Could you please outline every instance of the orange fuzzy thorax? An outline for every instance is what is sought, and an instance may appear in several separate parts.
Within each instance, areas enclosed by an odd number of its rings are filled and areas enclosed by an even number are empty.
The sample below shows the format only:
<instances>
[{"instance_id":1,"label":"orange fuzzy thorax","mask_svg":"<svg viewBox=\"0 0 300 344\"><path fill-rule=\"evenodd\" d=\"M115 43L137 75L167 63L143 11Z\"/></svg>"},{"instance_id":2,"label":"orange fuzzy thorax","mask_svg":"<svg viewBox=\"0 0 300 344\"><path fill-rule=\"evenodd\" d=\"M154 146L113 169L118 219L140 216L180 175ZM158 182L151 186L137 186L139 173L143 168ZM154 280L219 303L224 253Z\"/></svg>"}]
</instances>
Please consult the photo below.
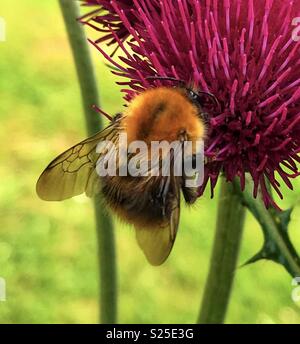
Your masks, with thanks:
<instances>
[{"instance_id":1,"label":"orange fuzzy thorax","mask_svg":"<svg viewBox=\"0 0 300 344\"><path fill-rule=\"evenodd\" d=\"M189 141L194 141L205 138L205 126L199 116L199 109L184 95L183 90L179 89L163 87L150 89L135 97L129 105L128 109L125 111L123 123L128 136L128 143L138 140L146 142L149 146L152 141L164 141L172 142L178 140L180 132L185 131Z\"/></svg>"}]
</instances>

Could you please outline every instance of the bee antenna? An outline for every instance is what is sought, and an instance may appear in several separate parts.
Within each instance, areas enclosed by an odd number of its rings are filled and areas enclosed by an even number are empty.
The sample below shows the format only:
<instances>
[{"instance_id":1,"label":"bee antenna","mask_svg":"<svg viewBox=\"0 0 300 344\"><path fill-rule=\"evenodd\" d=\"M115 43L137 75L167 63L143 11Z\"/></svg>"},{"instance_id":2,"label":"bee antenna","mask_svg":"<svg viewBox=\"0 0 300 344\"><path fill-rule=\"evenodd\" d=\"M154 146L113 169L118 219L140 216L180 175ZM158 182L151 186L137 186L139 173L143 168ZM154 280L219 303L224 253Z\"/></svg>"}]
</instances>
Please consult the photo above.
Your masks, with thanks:
<instances>
[{"instance_id":1,"label":"bee antenna","mask_svg":"<svg viewBox=\"0 0 300 344\"><path fill-rule=\"evenodd\" d=\"M147 79L145 80L162 80L175 81L182 85L181 86L185 87L186 83L183 80L172 77L164 76L150 76L145 78ZM203 91L201 91L197 92L198 95L202 94L207 96L211 98L218 107L220 111L221 109L221 107L219 102L215 95L211 93Z\"/></svg>"},{"instance_id":2,"label":"bee antenna","mask_svg":"<svg viewBox=\"0 0 300 344\"><path fill-rule=\"evenodd\" d=\"M198 95L202 94L207 96L212 99L217 106L218 106L219 110L221 110L221 107L219 102L216 96L213 94L209 92L201 91L197 92Z\"/></svg>"},{"instance_id":3,"label":"bee antenna","mask_svg":"<svg viewBox=\"0 0 300 344\"><path fill-rule=\"evenodd\" d=\"M183 85L185 85L185 82L183 80L172 77L158 76L150 76L145 78L147 79L145 80L160 80L175 81Z\"/></svg>"},{"instance_id":4,"label":"bee antenna","mask_svg":"<svg viewBox=\"0 0 300 344\"><path fill-rule=\"evenodd\" d=\"M108 120L113 121L113 118L97 106L96 105L92 105L92 109L96 111L107 118Z\"/></svg>"}]
</instances>

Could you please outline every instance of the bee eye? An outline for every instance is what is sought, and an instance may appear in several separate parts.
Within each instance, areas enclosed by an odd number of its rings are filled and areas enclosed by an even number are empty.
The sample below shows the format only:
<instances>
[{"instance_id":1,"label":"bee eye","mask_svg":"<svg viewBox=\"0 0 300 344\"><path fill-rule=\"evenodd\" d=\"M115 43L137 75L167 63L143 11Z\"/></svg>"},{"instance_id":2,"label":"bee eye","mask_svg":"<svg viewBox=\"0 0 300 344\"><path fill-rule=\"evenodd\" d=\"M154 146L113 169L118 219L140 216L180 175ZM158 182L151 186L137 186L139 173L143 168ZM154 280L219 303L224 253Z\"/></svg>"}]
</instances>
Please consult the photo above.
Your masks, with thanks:
<instances>
[{"instance_id":1,"label":"bee eye","mask_svg":"<svg viewBox=\"0 0 300 344\"><path fill-rule=\"evenodd\" d=\"M188 90L188 97L191 101L196 103L197 101L197 103L200 102L199 95L195 92L192 90Z\"/></svg>"},{"instance_id":2,"label":"bee eye","mask_svg":"<svg viewBox=\"0 0 300 344\"><path fill-rule=\"evenodd\" d=\"M194 100L196 100L198 96L196 93L191 90L189 92L189 97Z\"/></svg>"}]
</instances>

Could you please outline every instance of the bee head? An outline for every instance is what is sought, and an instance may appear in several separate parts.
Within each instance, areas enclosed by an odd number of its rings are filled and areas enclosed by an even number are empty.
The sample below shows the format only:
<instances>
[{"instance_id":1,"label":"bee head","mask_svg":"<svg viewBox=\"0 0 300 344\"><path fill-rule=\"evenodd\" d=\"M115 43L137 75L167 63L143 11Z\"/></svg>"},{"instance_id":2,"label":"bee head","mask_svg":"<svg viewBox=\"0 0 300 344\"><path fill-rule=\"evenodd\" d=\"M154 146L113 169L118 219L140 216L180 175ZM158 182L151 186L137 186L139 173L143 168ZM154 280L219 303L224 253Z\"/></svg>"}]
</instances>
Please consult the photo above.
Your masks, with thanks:
<instances>
[{"instance_id":1,"label":"bee head","mask_svg":"<svg viewBox=\"0 0 300 344\"><path fill-rule=\"evenodd\" d=\"M207 106L206 105L211 108L212 103L213 107L217 107L218 111L220 111L220 106L219 102L215 96L211 93L203 91L197 91L187 86L185 82L182 80L170 77L154 76L152 77L148 77L145 79L150 80L160 80L175 81L179 85L175 85L174 88L179 88L184 90L186 96L192 104L193 103L199 110L199 112L201 116L206 122L208 119L208 114L202 112L202 108Z\"/></svg>"}]
</instances>

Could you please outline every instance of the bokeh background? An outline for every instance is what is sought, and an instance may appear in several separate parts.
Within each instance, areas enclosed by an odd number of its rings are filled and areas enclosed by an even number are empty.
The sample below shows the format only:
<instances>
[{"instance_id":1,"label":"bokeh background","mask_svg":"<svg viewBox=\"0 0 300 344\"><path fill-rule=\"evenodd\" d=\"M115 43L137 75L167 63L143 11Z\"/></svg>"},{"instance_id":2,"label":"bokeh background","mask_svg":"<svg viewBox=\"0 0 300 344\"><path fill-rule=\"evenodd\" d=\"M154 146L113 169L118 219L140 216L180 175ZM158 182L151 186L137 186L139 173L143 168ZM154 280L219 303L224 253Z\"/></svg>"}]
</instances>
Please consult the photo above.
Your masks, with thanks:
<instances>
[{"instance_id":1,"label":"bokeh background","mask_svg":"<svg viewBox=\"0 0 300 344\"><path fill-rule=\"evenodd\" d=\"M59 203L47 203L38 199L35 192L35 183L40 173L50 160L62 151L86 137L79 90L72 58L57 0L22 0L17 3L6 0L1 0L0 16L6 20L7 36L5 42L0 42L0 274L7 281L7 302L0 302L0 323L96 323L98 319L98 285L96 236L93 219L93 211L90 200L83 196ZM215 224L217 197L211 201L208 191L193 208L183 208L178 237L170 258L163 266L156 268L150 266L137 246L133 231L116 221L119 291L119 321L123 323L194 323L197 316L208 268ZM270 262L263 261L251 266L237 269L235 282L226 323L300 323L300 306L291 301L292 279L282 267ZM124 102L119 88L100 55L92 49L101 94L102 108L111 114L120 111ZM240 265L259 250L262 244L262 233L252 216L248 214L240 257ZM285 200L279 204L283 207L296 204L290 230L291 236L297 248L300 248L300 181L297 181L294 192L285 190Z\"/></svg>"}]
</instances>

